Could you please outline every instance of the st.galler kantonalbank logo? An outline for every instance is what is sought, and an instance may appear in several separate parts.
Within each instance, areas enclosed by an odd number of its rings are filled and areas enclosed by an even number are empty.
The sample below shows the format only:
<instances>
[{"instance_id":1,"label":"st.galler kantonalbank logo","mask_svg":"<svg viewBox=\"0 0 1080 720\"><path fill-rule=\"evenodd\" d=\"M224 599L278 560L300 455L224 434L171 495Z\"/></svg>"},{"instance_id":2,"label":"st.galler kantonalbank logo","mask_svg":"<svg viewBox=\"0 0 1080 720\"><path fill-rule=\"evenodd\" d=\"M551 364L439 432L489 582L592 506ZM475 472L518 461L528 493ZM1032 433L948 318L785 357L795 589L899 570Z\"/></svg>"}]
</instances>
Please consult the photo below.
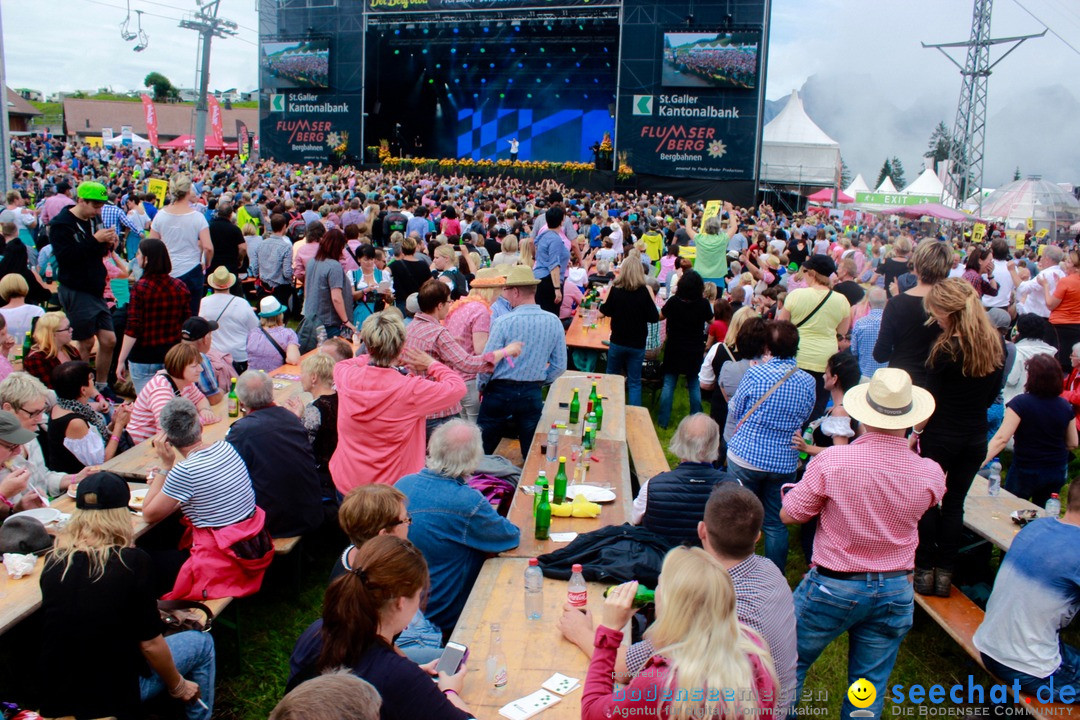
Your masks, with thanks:
<instances>
[{"instance_id":1,"label":"st.galler kantonalbank logo","mask_svg":"<svg viewBox=\"0 0 1080 720\"><path fill-rule=\"evenodd\" d=\"M636 116L649 116L653 115L653 111L654 95L633 95L633 101L632 114Z\"/></svg>"},{"instance_id":2,"label":"st.galler kantonalbank logo","mask_svg":"<svg viewBox=\"0 0 1080 720\"><path fill-rule=\"evenodd\" d=\"M284 112L286 104L286 95L276 93L270 95L270 112Z\"/></svg>"}]
</instances>

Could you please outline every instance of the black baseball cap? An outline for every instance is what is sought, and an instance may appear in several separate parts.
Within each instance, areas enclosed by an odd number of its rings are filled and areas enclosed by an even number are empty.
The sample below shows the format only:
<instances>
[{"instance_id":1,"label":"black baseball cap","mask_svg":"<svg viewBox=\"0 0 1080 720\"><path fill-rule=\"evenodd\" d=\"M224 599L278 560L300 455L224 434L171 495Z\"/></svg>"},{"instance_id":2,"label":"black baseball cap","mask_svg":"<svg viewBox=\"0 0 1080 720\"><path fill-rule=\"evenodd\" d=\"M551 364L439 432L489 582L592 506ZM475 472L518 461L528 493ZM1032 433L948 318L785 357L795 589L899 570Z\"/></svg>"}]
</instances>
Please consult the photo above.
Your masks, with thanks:
<instances>
[{"instance_id":1,"label":"black baseball cap","mask_svg":"<svg viewBox=\"0 0 1080 720\"><path fill-rule=\"evenodd\" d=\"M90 475L77 484L76 508L83 510L103 510L127 507L130 501L130 490L127 482L114 473L101 471Z\"/></svg>"},{"instance_id":2,"label":"black baseball cap","mask_svg":"<svg viewBox=\"0 0 1080 720\"><path fill-rule=\"evenodd\" d=\"M811 256L803 263L803 269L815 271L827 277L836 272L836 264L830 257L824 254L816 254Z\"/></svg>"},{"instance_id":3,"label":"black baseball cap","mask_svg":"<svg viewBox=\"0 0 1080 720\"><path fill-rule=\"evenodd\" d=\"M191 316L183 323L181 334L182 339L188 341L196 341L201 339L211 332L218 329L218 322L207 320L199 316Z\"/></svg>"}]
</instances>

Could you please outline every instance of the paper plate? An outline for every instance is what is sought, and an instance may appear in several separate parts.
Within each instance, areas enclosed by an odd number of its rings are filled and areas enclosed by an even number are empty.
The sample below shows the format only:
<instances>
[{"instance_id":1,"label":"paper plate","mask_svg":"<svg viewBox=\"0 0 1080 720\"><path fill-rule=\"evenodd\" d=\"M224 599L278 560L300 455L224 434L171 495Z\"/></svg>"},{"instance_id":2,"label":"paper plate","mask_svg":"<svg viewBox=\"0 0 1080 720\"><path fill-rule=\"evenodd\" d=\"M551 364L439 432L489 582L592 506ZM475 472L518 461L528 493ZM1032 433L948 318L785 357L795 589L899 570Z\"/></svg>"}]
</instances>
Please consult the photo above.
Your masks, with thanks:
<instances>
[{"instance_id":1,"label":"paper plate","mask_svg":"<svg viewBox=\"0 0 1080 720\"><path fill-rule=\"evenodd\" d=\"M615 493L611 490L591 485L572 485L567 487L566 494L567 499L571 499L580 495L584 495L586 500L597 503L601 503L614 501L616 497Z\"/></svg>"},{"instance_id":2,"label":"paper plate","mask_svg":"<svg viewBox=\"0 0 1080 720\"><path fill-rule=\"evenodd\" d=\"M35 508L19 512L18 516L31 517L46 525L59 519L62 514L60 510L49 507L44 508Z\"/></svg>"},{"instance_id":3,"label":"paper plate","mask_svg":"<svg viewBox=\"0 0 1080 720\"><path fill-rule=\"evenodd\" d=\"M144 500L148 491L147 487L142 489L132 490L129 502L129 507L136 510L142 510Z\"/></svg>"}]
</instances>

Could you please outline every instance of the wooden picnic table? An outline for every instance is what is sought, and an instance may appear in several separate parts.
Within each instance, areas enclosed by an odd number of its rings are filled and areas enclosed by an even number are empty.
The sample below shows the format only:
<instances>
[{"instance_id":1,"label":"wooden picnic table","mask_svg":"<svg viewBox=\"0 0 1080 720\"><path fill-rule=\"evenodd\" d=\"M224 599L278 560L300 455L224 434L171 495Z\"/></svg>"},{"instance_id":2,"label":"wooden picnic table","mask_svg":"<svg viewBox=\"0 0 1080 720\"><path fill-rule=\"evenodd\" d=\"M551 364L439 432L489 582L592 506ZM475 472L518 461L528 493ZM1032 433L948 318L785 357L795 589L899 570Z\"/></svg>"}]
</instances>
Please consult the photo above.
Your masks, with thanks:
<instances>
[{"instance_id":1,"label":"wooden picnic table","mask_svg":"<svg viewBox=\"0 0 1080 720\"><path fill-rule=\"evenodd\" d=\"M598 382L598 391L602 398L604 413L603 423L597 439L608 439L626 442L625 377L617 375L569 371L560 376L549 388L540 422L537 427L537 432L547 433L552 423L567 423L569 415L568 405L572 398L574 388L578 388L581 411L579 422L584 422L584 417L592 382ZM566 407L559 407L559 403L566 403ZM539 448L534 442L532 448Z\"/></svg>"},{"instance_id":2,"label":"wooden picnic table","mask_svg":"<svg viewBox=\"0 0 1080 720\"><path fill-rule=\"evenodd\" d=\"M1021 530L1020 526L1012 521L1011 513L1016 510L1038 510L1041 516L1045 515L1044 510L1030 502L1016 496L1002 488L998 496L992 497L987 494L988 480L982 476L976 475L966 498L964 508L964 523L966 527L1003 550L1008 550L1014 537Z\"/></svg>"},{"instance_id":3,"label":"wooden picnic table","mask_svg":"<svg viewBox=\"0 0 1080 720\"><path fill-rule=\"evenodd\" d=\"M577 312L574 316L566 335L566 343L569 348L573 348L598 351L607 351L611 333L611 319L600 315L596 326L586 326L583 313Z\"/></svg>"},{"instance_id":4,"label":"wooden picnic table","mask_svg":"<svg viewBox=\"0 0 1080 720\"><path fill-rule=\"evenodd\" d=\"M541 684L557 672L579 679L584 684L589 660L581 650L563 637L555 625L566 599L566 581L544 578L543 615L539 620L526 619L524 607L524 573L527 563L526 559L497 557L486 561L459 618L451 640L469 647L468 675L462 695L477 717L497 718L499 709L509 703L541 689ZM508 667L508 683L498 690L487 681L486 662L490 647L492 622L500 625L502 645ZM578 688L537 716L545 720L576 720L580 719L582 690ZM588 583L588 606L597 617L602 607L604 584Z\"/></svg>"},{"instance_id":5,"label":"wooden picnic table","mask_svg":"<svg viewBox=\"0 0 1080 720\"><path fill-rule=\"evenodd\" d=\"M116 473L125 479L145 480L150 469L159 465L160 461L151 444L151 439L147 439L103 464L100 469ZM269 374L274 377L274 396L276 404L283 405L288 398L302 390L300 381L291 378L299 378L300 368L295 365L284 365ZM203 427L203 439L205 444L209 445L224 439L230 427L238 418L229 418L228 413L228 402L222 402L210 408L220 418L219 422Z\"/></svg>"},{"instance_id":6,"label":"wooden picnic table","mask_svg":"<svg viewBox=\"0 0 1080 720\"><path fill-rule=\"evenodd\" d=\"M0 634L2 634L37 610L41 605L41 595L39 583L45 560L39 557L32 572L16 580L9 577L5 569L0 566L0 592L6 592L6 596L0 598ZM66 494L52 501L50 506L64 513L71 513L75 508L75 501ZM132 513L131 518L136 539L141 536L153 526L145 522L142 514ZM128 482L132 491L148 487L144 483Z\"/></svg>"}]
</instances>

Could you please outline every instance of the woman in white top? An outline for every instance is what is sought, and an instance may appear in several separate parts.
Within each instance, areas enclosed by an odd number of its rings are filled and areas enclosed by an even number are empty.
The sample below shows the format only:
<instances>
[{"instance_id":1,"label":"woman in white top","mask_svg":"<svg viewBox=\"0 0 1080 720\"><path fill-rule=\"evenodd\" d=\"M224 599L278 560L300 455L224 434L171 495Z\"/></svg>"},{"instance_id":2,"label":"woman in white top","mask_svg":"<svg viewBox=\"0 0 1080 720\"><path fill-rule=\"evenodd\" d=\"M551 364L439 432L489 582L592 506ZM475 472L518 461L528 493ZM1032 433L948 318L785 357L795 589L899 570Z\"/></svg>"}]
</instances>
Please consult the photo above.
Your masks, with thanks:
<instances>
[{"instance_id":1,"label":"woman in white top","mask_svg":"<svg viewBox=\"0 0 1080 720\"><path fill-rule=\"evenodd\" d=\"M14 273L10 273L0 278L0 296L7 304L0 311L6 321L9 334L20 344L25 337L26 333L31 332L34 318L38 318L44 315L45 311L39 306L26 304L26 297L29 292L29 285L21 275Z\"/></svg>"},{"instance_id":2,"label":"woman in white top","mask_svg":"<svg viewBox=\"0 0 1080 720\"><path fill-rule=\"evenodd\" d=\"M212 260L213 248L206 218L191 202L194 196L190 177L184 173L176 173L169 180L169 197L173 200L156 214L151 224L150 238L161 239L168 249L172 267L171 276L184 282L191 294L191 314L197 314L204 287L204 272Z\"/></svg>"},{"instance_id":3,"label":"woman in white top","mask_svg":"<svg viewBox=\"0 0 1080 720\"><path fill-rule=\"evenodd\" d=\"M495 254L491 262L491 266L495 266L503 264L511 266L519 262L521 255L518 250L519 246L519 242L517 236L509 233L501 242L501 252Z\"/></svg>"},{"instance_id":4,"label":"woman in white top","mask_svg":"<svg viewBox=\"0 0 1080 720\"><path fill-rule=\"evenodd\" d=\"M231 294L231 289L238 279L222 265L207 277L207 283L213 291L212 295L201 299L199 315L207 320L217 322L217 327L212 336L212 349L231 355L236 372L241 373L247 368L248 355L247 350L247 340L249 333L259 327L259 321L253 309L244 298Z\"/></svg>"}]
</instances>

